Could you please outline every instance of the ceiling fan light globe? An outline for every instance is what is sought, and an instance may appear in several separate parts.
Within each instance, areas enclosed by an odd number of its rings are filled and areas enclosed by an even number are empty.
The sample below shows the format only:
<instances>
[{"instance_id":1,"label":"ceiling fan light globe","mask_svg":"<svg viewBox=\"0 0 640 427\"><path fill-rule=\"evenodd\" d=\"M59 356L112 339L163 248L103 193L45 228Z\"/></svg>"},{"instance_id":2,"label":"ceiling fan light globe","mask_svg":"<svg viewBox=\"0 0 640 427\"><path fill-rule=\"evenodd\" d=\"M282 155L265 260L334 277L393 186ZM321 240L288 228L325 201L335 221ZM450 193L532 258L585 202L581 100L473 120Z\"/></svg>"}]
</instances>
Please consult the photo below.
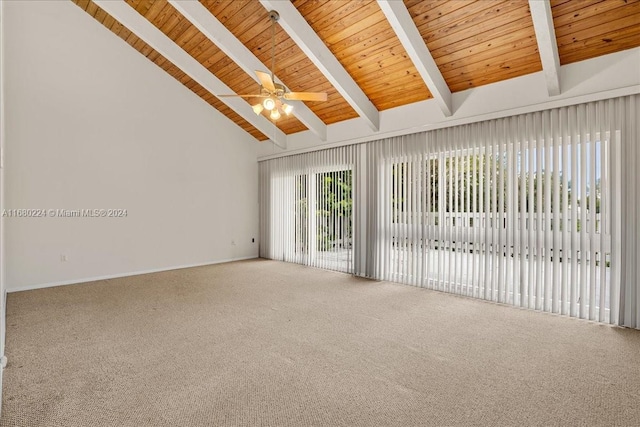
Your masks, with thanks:
<instances>
[{"instance_id":1,"label":"ceiling fan light globe","mask_svg":"<svg viewBox=\"0 0 640 427\"><path fill-rule=\"evenodd\" d=\"M274 109L275 105L276 104L274 99L270 98L266 98L263 102L262 104L265 110L271 111Z\"/></svg>"},{"instance_id":2,"label":"ceiling fan light globe","mask_svg":"<svg viewBox=\"0 0 640 427\"><path fill-rule=\"evenodd\" d=\"M281 116L280 112L276 109L273 109L270 114L270 116L272 120L276 120L280 118Z\"/></svg>"},{"instance_id":3,"label":"ceiling fan light globe","mask_svg":"<svg viewBox=\"0 0 640 427\"><path fill-rule=\"evenodd\" d=\"M252 108L256 115L259 115L264 109L263 105L261 104L255 104L257 105L253 105Z\"/></svg>"},{"instance_id":4,"label":"ceiling fan light globe","mask_svg":"<svg viewBox=\"0 0 640 427\"><path fill-rule=\"evenodd\" d=\"M288 104L283 104L282 107L283 110L286 115L290 115L293 109L293 106Z\"/></svg>"}]
</instances>

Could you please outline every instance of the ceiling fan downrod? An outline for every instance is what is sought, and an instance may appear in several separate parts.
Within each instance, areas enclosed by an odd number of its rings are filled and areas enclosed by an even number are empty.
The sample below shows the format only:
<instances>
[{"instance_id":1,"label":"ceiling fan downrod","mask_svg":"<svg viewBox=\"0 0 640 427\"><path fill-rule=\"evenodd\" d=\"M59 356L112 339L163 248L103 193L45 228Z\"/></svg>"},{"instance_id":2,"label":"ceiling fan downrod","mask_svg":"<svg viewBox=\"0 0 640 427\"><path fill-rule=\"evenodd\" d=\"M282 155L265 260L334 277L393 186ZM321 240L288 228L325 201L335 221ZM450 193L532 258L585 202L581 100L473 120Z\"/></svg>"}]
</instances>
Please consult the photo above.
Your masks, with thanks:
<instances>
[{"instance_id":1,"label":"ceiling fan downrod","mask_svg":"<svg viewBox=\"0 0 640 427\"><path fill-rule=\"evenodd\" d=\"M272 25L271 24L272 48L272 56L271 77L273 81L274 79L275 59L275 27L276 23L279 19L279 14L275 10L271 10L269 13L269 17L271 21Z\"/></svg>"}]
</instances>

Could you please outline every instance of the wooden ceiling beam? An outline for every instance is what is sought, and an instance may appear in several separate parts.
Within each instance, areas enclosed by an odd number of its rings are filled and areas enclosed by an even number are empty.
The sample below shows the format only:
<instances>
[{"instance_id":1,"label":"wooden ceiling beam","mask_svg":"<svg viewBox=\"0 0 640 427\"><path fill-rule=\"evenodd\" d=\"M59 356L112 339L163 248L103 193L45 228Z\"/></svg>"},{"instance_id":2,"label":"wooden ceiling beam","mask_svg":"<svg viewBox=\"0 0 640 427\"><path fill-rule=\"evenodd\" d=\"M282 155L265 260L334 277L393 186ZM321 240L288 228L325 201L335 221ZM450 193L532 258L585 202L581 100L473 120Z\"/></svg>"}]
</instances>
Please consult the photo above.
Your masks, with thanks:
<instances>
[{"instance_id":1,"label":"wooden ceiling beam","mask_svg":"<svg viewBox=\"0 0 640 427\"><path fill-rule=\"evenodd\" d=\"M232 94L233 91L145 18L123 1L103 0L94 0L94 3L103 9L172 63L213 94ZM249 104L241 98L229 97L218 98L244 119L282 148L286 148L286 134L273 126L271 122L263 116L257 116Z\"/></svg>"},{"instance_id":2,"label":"wooden ceiling beam","mask_svg":"<svg viewBox=\"0 0 640 427\"><path fill-rule=\"evenodd\" d=\"M325 76L342 96L365 121L371 129L378 132L380 120L379 112L370 100L307 22L297 9L290 1L260 0L261 4L268 10L276 10L280 16L278 23L290 36L304 53Z\"/></svg>"},{"instance_id":3,"label":"wooden ceiling beam","mask_svg":"<svg viewBox=\"0 0 640 427\"><path fill-rule=\"evenodd\" d=\"M550 96L556 96L561 93L560 84L560 62L551 7L549 2L545 0L528 0L537 41L538 49L543 68L543 71L547 85L548 92Z\"/></svg>"},{"instance_id":4,"label":"wooden ceiling beam","mask_svg":"<svg viewBox=\"0 0 640 427\"><path fill-rule=\"evenodd\" d=\"M451 91L441 73L403 1L385 0L378 0L378 4L385 15L390 24L415 66L435 100L446 117L453 115Z\"/></svg>"},{"instance_id":5,"label":"wooden ceiling beam","mask_svg":"<svg viewBox=\"0 0 640 427\"><path fill-rule=\"evenodd\" d=\"M197 28L260 85L260 80L256 77L255 70L265 70L265 65L246 47L213 15L201 4L197 1L183 1L169 0L169 3ZM293 113L303 124L323 141L326 141L326 124L301 101L286 101L294 107ZM284 84L279 78L280 83Z\"/></svg>"}]
</instances>

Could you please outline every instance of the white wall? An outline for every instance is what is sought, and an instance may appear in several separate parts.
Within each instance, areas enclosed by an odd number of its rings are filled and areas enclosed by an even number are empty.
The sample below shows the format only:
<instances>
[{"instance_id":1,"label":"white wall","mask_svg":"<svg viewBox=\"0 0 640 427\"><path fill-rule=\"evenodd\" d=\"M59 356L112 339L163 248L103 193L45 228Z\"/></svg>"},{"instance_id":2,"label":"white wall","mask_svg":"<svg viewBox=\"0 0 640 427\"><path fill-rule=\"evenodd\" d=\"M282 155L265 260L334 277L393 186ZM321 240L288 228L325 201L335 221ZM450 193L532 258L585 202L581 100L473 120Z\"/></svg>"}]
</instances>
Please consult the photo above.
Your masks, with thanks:
<instances>
[{"instance_id":1,"label":"white wall","mask_svg":"<svg viewBox=\"0 0 640 427\"><path fill-rule=\"evenodd\" d=\"M5 270L4 265L5 255L4 240L5 242L4 231L4 219L1 215L4 205L4 171L2 157L4 152L5 132L4 77L4 44L5 40L4 33L4 2L0 2L0 357L4 356L6 328L6 316L5 299L6 295L5 284ZM0 364L0 412L1 414L3 368Z\"/></svg>"},{"instance_id":2,"label":"white wall","mask_svg":"<svg viewBox=\"0 0 640 427\"><path fill-rule=\"evenodd\" d=\"M48 284L78 282L86 279L256 256L258 252L258 211L256 151L258 142L68 0L61 2L5 2L6 140L6 209L127 209L127 218L6 218L6 286L10 292Z\"/></svg>"}]
</instances>

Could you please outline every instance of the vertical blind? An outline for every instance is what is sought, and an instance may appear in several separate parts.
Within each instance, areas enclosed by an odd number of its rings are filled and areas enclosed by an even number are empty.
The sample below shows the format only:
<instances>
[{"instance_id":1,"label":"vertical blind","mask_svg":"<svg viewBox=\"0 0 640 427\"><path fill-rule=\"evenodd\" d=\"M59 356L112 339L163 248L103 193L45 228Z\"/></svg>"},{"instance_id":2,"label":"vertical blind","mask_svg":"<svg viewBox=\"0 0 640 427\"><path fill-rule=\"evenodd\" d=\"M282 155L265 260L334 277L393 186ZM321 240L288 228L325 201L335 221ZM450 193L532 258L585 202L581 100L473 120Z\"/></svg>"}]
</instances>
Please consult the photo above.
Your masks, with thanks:
<instances>
[{"instance_id":1,"label":"vertical blind","mask_svg":"<svg viewBox=\"0 0 640 427\"><path fill-rule=\"evenodd\" d=\"M626 326L640 329L640 124L640 94L620 99L615 102L615 110L611 112L617 128L622 132L622 143L619 149L620 155L619 162L614 167L620 169L622 202L621 220L617 225L615 237L616 241L615 250L623 252L618 256L621 262L620 273L622 277L617 277L621 282L620 307L620 324Z\"/></svg>"},{"instance_id":2,"label":"vertical blind","mask_svg":"<svg viewBox=\"0 0 640 427\"><path fill-rule=\"evenodd\" d=\"M524 307L637 328L640 308L638 290L638 233L639 207L637 167L640 159L637 119L639 96L630 96L453 127L260 162L261 207L261 253L264 257L306 264Z\"/></svg>"},{"instance_id":3,"label":"vertical blind","mask_svg":"<svg viewBox=\"0 0 640 427\"><path fill-rule=\"evenodd\" d=\"M348 146L329 150L325 150L303 155L285 157L261 163L259 172L260 186L260 256L267 258L310 265L323 268L351 273L353 269L353 224L352 217L353 205L352 194L354 146Z\"/></svg>"}]
</instances>

